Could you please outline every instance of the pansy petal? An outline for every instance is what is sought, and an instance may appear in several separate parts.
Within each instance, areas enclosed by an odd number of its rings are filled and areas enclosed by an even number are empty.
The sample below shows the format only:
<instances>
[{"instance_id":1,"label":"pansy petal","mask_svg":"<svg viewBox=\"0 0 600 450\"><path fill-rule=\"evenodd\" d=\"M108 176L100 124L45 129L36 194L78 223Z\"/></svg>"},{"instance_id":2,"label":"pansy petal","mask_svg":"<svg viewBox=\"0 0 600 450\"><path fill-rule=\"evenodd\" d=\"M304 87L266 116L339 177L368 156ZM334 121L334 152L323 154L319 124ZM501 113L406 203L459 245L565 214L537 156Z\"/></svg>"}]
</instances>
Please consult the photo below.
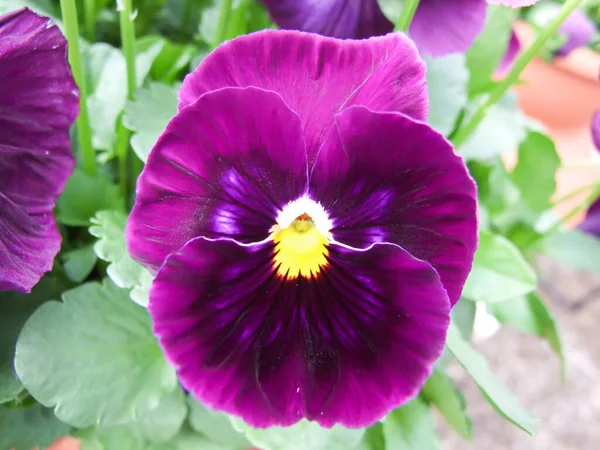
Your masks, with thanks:
<instances>
[{"instance_id":1,"label":"pansy petal","mask_svg":"<svg viewBox=\"0 0 600 450\"><path fill-rule=\"evenodd\" d=\"M279 94L256 88L227 88L207 94L177 114L152 150L137 186L137 200L127 225L128 249L132 257L152 271L158 270L168 254L176 251L188 241L198 236L232 238L242 242L258 242L268 237L278 212L287 203L302 195L307 188L307 167L305 146L299 117L287 107Z\"/></svg>"},{"instance_id":2,"label":"pansy petal","mask_svg":"<svg viewBox=\"0 0 600 450\"><path fill-rule=\"evenodd\" d=\"M419 4L409 29L409 36L415 41L421 52L435 56L439 56L451 53L464 52L469 48L475 39L483 29L485 22L487 5L486 0L422 0Z\"/></svg>"},{"instance_id":3,"label":"pansy petal","mask_svg":"<svg viewBox=\"0 0 600 450\"><path fill-rule=\"evenodd\" d=\"M391 242L400 246L417 258L430 262L438 272L453 304L458 301L463 285L470 270L477 242L476 189L464 163L446 139L427 125L397 113L374 113L363 107L353 107L336 116L336 123L321 150L311 174L310 196L320 202L333 222L332 235L336 241L359 248L366 248L374 242Z\"/></svg>"},{"instance_id":4,"label":"pansy petal","mask_svg":"<svg viewBox=\"0 0 600 450\"><path fill-rule=\"evenodd\" d=\"M594 113L592 120L591 130L592 138L594 144L597 150L600 152L600 110L599 110Z\"/></svg>"},{"instance_id":5,"label":"pansy petal","mask_svg":"<svg viewBox=\"0 0 600 450\"><path fill-rule=\"evenodd\" d=\"M193 102L206 92L229 86L256 86L279 93L291 109L300 115L305 133L310 164L313 160L332 123L334 114L352 105L364 105L374 110L398 111L418 119L425 119L428 105L424 64L411 40L400 33L364 40L340 40L294 31L265 30L226 42L209 55L195 71L187 76L179 93L180 109Z\"/></svg>"},{"instance_id":6,"label":"pansy petal","mask_svg":"<svg viewBox=\"0 0 600 450\"><path fill-rule=\"evenodd\" d=\"M305 31L338 38L345 38L360 39L387 34L393 30L393 25L385 16L379 7L377 0L263 0L273 21L281 28Z\"/></svg>"},{"instance_id":7,"label":"pansy petal","mask_svg":"<svg viewBox=\"0 0 600 450\"><path fill-rule=\"evenodd\" d=\"M57 27L29 10L23 9L0 17L0 290L15 290L27 293L52 266L53 260L60 247L61 239L52 214L55 203L75 163L70 149L69 130L78 113L78 92L67 63L66 41Z\"/></svg>"},{"instance_id":8,"label":"pansy petal","mask_svg":"<svg viewBox=\"0 0 600 450\"><path fill-rule=\"evenodd\" d=\"M511 66L521 49L521 45L517 35L514 31L512 31L506 51L498 67L498 71L503 72L507 71Z\"/></svg>"},{"instance_id":9,"label":"pansy petal","mask_svg":"<svg viewBox=\"0 0 600 450\"><path fill-rule=\"evenodd\" d=\"M228 240L210 241L199 237L168 257L151 287L149 307L155 331L168 358L177 370L183 385L209 406L240 416L252 426L290 425L305 417L327 427L338 423L351 427L368 426L416 395L442 351L449 319L450 304L436 272L428 263L416 259L394 244L377 244L371 249L359 251L332 244L329 249L329 265L315 277L287 280L277 275L273 266L273 244L269 242L244 246Z\"/></svg>"}]
</instances>

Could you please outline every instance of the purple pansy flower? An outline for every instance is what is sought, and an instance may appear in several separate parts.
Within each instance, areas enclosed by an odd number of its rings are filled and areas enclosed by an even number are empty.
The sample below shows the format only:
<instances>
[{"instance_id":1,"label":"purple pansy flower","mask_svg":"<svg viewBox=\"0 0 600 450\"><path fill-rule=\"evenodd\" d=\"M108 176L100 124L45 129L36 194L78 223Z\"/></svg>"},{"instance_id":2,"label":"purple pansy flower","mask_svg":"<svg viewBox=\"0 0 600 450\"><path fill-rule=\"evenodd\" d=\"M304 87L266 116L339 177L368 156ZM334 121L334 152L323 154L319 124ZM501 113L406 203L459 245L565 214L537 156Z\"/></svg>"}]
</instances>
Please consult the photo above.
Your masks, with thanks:
<instances>
[{"instance_id":1,"label":"purple pansy flower","mask_svg":"<svg viewBox=\"0 0 600 450\"><path fill-rule=\"evenodd\" d=\"M559 28L559 34L560 34L566 37L566 41L560 49L555 53L559 56L565 56L575 49L581 47L587 46L598 31L595 23L589 18L587 16L584 11L580 9L576 9L573 13L569 15Z\"/></svg>"},{"instance_id":2,"label":"purple pansy flower","mask_svg":"<svg viewBox=\"0 0 600 450\"><path fill-rule=\"evenodd\" d=\"M586 217L579 227L581 230L594 235L600 238L600 198L598 198L591 206L588 210ZM597 150L600 151L600 109L593 115L591 127L592 140Z\"/></svg>"},{"instance_id":3,"label":"purple pansy flower","mask_svg":"<svg viewBox=\"0 0 600 450\"><path fill-rule=\"evenodd\" d=\"M508 70L511 66L521 49L521 45L517 35L513 30L510 37L507 48L502 60L500 62L498 68L498 72L504 72Z\"/></svg>"},{"instance_id":4,"label":"purple pansy flower","mask_svg":"<svg viewBox=\"0 0 600 450\"><path fill-rule=\"evenodd\" d=\"M155 331L166 354L176 368L183 385L207 405L241 417L253 426L290 425L305 417L327 427L340 423L353 428L369 425L416 395L442 351L451 308L458 300L472 262L476 241L476 189L463 163L446 139L423 122L427 100L424 67L412 42L400 34L360 41L343 41L300 32L268 30L235 39L217 48L185 81L180 92L180 110L155 145L137 185L137 202L128 221L127 238L130 254L157 275L151 288L149 307Z\"/></svg>"},{"instance_id":5,"label":"purple pansy flower","mask_svg":"<svg viewBox=\"0 0 600 450\"><path fill-rule=\"evenodd\" d=\"M364 38L386 34L392 31L394 26L383 14L376 0L262 0L267 7L273 21L282 28L306 31L339 38ZM466 51L484 27L487 3L497 3L512 7L529 6L538 0L421 0L410 25L409 34L422 52L435 56L440 56L450 53Z\"/></svg>"},{"instance_id":6,"label":"purple pansy flower","mask_svg":"<svg viewBox=\"0 0 600 450\"><path fill-rule=\"evenodd\" d=\"M55 203L73 169L74 161L70 148L69 131L78 113L78 93L67 62L67 43L59 29L46 18L39 16L26 8L0 17L0 291L9 290L29 292L43 274L52 268L53 260L60 248L61 238L53 216Z\"/></svg>"}]
</instances>

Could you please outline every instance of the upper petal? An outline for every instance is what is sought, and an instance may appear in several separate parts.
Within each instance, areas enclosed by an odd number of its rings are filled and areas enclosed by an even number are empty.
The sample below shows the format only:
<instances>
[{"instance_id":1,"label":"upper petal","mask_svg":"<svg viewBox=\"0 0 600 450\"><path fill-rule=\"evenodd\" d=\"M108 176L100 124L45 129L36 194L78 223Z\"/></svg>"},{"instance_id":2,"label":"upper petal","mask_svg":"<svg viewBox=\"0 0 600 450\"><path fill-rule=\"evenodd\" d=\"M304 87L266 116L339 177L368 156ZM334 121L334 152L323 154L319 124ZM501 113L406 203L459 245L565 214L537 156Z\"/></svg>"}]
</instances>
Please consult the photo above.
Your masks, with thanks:
<instances>
[{"instance_id":1,"label":"upper petal","mask_svg":"<svg viewBox=\"0 0 600 450\"><path fill-rule=\"evenodd\" d=\"M286 203L300 197L307 189L307 168L305 144L299 117L287 107L279 94L256 88L226 88L204 95L193 104L179 112L170 123L151 152L146 165L138 181L136 202L128 222L126 235L129 251L133 258L153 271L157 270L168 255L182 247L187 241L198 236L233 238L244 243L260 241L268 237L279 212Z\"/></svg>"},{"instance_id":2,"label":"upper petal","mask_svg":"<svg viewBox=\"0 0 600 450\"><path fill-rule=\"evenodd\" d=\"M559 33L565 36L567 40L564 44L557 52L558 55L565 56L573 50L577 48L587 46L598 31L596 24L588 17L584 11L580 9L577 9L569 15L559 28ZM559 8L557 7L556 13L558 14Z\"/></svg>"},{"instance_id":3,"label":"upper petal","mask_svg":"<svg viewBox=\"0 0 600 450\"><path fill-rule=\"evenodd\" d=\"M168 358L176 368L183 385L208 405L241 417L253 426L290 425L305 417L327 427L338 423L351 427L369 426L393 409L408 401L418 392L441 353L449 320L449 301L436 272L428 263L416 259L395 245L380 244L362 252L332 244L329 249L329 265L316 277L287 280L275 274L272 242L242 246L230 240L210 241L200 238L188 242L179 252L170 255L151 286L149 309L153 319L155 332Z\"/></svg>"},{"instance_id":4,"label":"upper petal","mask_svg":"<svg viewBox=\"0 0 600 450\"><path fill-rule=\"evenodd\" d=\"M465 52L471 45L482 30L485 24L486 12L487 5L486 0L422 0L419 4L409 29L409 35L416 43L420 51L436 57L450 53Z\"/></svg>"},{"instance_id":5,"label":"upper petal","mask_svg":"<svg viewBox=\"0 0 600 450\"><path fill-rule=\"evenodd\" d=\"M312 162L333 121L334 114L352 105L364 105L374 110L398 111L418 119L425 119L428 105L424 63L420 58L414 45L407 37L400 33L360 41L332 39L312 34L293 31L267 30L239 37L222 45L206 58L194 72L187 76L179 93L180 109L193 102L204 93L228 86L256 86L279 93L290 108L300 115L305 132L309 162Z\"/></svg>"},{"instance_id":6,"label":"upper petal","mask_svg":"<svg viewBox=\"0 0 600 450\"><path fill-rule=\"evenodd\" d=\"M360 39L387 34L393 30L393 25L384 15L379 7L377 0L262 0L265 4L273 21L280 27L286 29L292 29L310 32L332 37Z\"/></svg>"},{"instance_id":7,"label":"upper petal","mask_svg":"<svg viewBox=\"0 0 600 450\"><path fill-rule=\"evenodd\" d=\"M44 273L50 270L61 241L52 213L56 200L73 168L74 162L70 147L69 130L78 113L78 92L67 63L67 44L58 27L50 24L49 20L25 9L0 17L0 290L16 290L27 293Z\"/></svg>"},{"instance_id":8,"label":"upper petal","mask_svg":"<svg viewBox=\"0 0 600 450\"><path fill-rule=\"evenodd\" d=\"M397 113L374 113L363 107L353 107L336 116L336 123L318 156L310 178L310 196L321 203L333 223L332 234L335 241L360 248L368 247L374 242L392 242L402 247L415 257L430 262L438 272L453 305L457 302L471 266L477 242L476 189L464 163L446 139L427 125Z\"/></svg>"}]
</instances>

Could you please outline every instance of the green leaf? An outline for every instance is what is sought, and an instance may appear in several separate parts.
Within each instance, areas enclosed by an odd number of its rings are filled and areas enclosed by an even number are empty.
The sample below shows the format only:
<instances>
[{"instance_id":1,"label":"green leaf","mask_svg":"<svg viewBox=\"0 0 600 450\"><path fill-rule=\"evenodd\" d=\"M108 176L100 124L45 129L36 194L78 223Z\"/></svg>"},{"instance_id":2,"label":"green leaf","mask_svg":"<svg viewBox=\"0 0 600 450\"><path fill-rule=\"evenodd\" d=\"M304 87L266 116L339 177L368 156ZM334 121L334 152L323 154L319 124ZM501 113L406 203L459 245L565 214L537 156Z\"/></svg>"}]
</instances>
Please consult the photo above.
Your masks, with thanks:
<instances>
[{"instance_id":1,"label":"green leaf","mask_svg":"<svg viewBox=\"0 0 600 450\"><path fill-rule=\"evenodd\" d=\"M127 217L122 211L99 211L91 221L92 225L89 229L90 234L99 239L93 247L98 257L103 260L111 263L107 269L107 274L118 287L132 289L130 296L135 302L146 307L148 303L148 291L153 278L151 274L142 266L133 260L126 251L125 228Z\"/></svg>"},{"instance_id":2,"label":"green leaf","mask_svg":"<svg viewBox=\"0 0 600 450\"><path fill-rule=\"evenodd\" d=\"M109 155L113 154L116 141L116 134L117 120L125 105L127 97L126 66L125 58L120 50L105 43L97 43L83 47L82 55L88 91L87 104L91 121L93 147L103 150Z\"/></svg>"},{"instance_id":3,"label":"green leaf","mask_svg":"<svg viewBox=\"0 0 600 450\"><path fill-rule=\"evenodd\" d=\"M15 345L20 332L27 319L41 304L59 294L61 287L58 282L50 276L46 276L34 287L31 293L26 295L13 292L0 292L0 404L13 400L23 390L23 386L17 377L14 368Z\"/></svg>"},{"instance_id":4,"label":"green leaf","mask_svg":"<svg viewBox=\"0 0 600 450\"><path fill-rule=\"evenodd\" d=\"M30 450L36 447L44 449L51 445L56 439L69 433L70 427L57 419L51 409L47 409L36 403L33 406L8 408L4 406L0 406L0 449L25 450Z\"/></svg>"},{"instance_id":5,"label":"green leaf","mask_svg":"<svg viewBox=\"0 0 600 450\"><path fill-rule=\"evenodd\" d=\"M472 270L466 282L462 293L464 297L472 300L492 303L504 301L533 291L536 287L536 275L516 246L502 236L492 234L481 229L479 246L475 254Z\"/></svg>"},{"instance_id":6,"label":"green leaf","mask_svg":"<svg viewBox=\"0 0 600 450\"><path fill-rule=\"evenodd\" d=\"M130 423L156 406L164 395L176 388L177 382L173 368L166 363L152 333L150 318L146 310L129 300L127 291L119 288L106 279L102 284L94 282L85 284L65 293L63 297L64 302L46 302L27 321L17 343L15 362L17 374L26 388L36 400L48 407L54 406L57 417L66 423L80 428L92 425L112 426Z\"/></svg>"},{"instance_id":7,"label":"green leaf","mask_svg":"<svg viewBox=\"0 0 600 450\"><path fill-rule=\"evenodd\" d=\"M105 209L113 209L124 210L124 201L120 195L118 187L110 182L109 180L100 174L94 177L85 174L82 170L77 168L69 179L62 194L57 203L57 220L64 225L75 226L89 226L91 218L95 215L97 211Z\"/></svg>"},{"instance_id":8,"label":"green leaf","mask_svg":"<svg viewBox=\"0 0 600 450\"><path fill-rule=\"evenodd\" d=\"M386 450L385 437L383 433L383 425L380 423L376 423L376 424L366 429L364 436L362 440L356 450Z\"/></svg>"},{"instance_id":9,"label":"green leaf","mask_svg":"<svg viewBox=\"0 0 600 450\"><path fill-rule=\"evenodd\" d=\"M178 388L162 397L158 404L153 408L143 412L135 424L147 439L154 442L166 442L172 439L180 430L187 415L186 398L182 390Z\"/></svg>"},{"instance_id":10,"label":"green leaf","mask_svg":"<svg viewBox=\"0 0 600 450\"><path fill-rule=\"evenodd\" d=\"M518 105L517 96L509 91L502 99L490 108L486 116L475 131L459 149L459 154L467 160L489 160L507 151L516 150L526 135L526 120ZM484 99L482 98L468 106L466 116L470 117Z\"/></svg>"},{"instance_id":11,"label":"green leaf","mask_svg":"<svg viewBox=\"0 0 600 450\"><path fill-rule=\"evenodd\" d=\"M445 419L456 431L460 436L467 440L472 439L472 433L471 422L469 418L466 414L466 402L460 391L456 387L451 379L439 370L435 369L422 388L421 394L426 401L436 406Z\"/></svg>"},{"instance_id":12,"label":"green leaf","mask_svg":"<svg viewBox=\"0 0 600 450\"><path fill-rule=\"evenodd\" d=\"M386 443L386 450L435 450L439 449L439 444L436 437L435 424L431 411L425 402L417 396L409 403L400 408L396 409L383 420L383 431Z\"/></svg>"},{"instance_id":13,"label":"green leaf","mask_svg":"<svg viewBox=\"0 0 600 450\"><path fill-rule=\"evenodd\" d=\"M254 429L240 419L236 418L231 418L234 428L243 433L253 445L263 450L315 450L352 449L358 446L364 434L365 429L348 429L336 424L330 429L323 428L316 423L303 420L288 428L274 427L266 429Z\"/></svg>"},{"instance_id":14,"label":"green leaf","mask_svg":"<svg viewBox=\"0 0 600 450\"><path fill-rule=\"evenodd\" d=\"M577 269L582 269L594 272L600 272L600 240L596 237L578 230L568 230L552 233L543 239L539 244L537 248L539 251L568 266Z\"/></svg>"},{"instance_id":15,"label":"green leaf","mask_svg":"<svg viewBox=\"0 0 600 450\"><path fill-rule=\"evenodd\" d=\"M111 450L115 449L140 450L147 450L148 445L139 431L126 426L120 426L97 430L94 436L89 437L82 439L81 443L80 450Z\"/></svg>"},{"instance_id":16,"label":"green leaf","mask_svg":"<svg viewBox=\"0 0 600 450\"><path fill-rule=\"evenodd\" d=\"M93 245L86 245L84 246L68 252L61 254L61 259L63 263L63 268L67 277L72 281L76 283L81 283L90 275L97 261L96 255L94 251Z\"/></svg>"},{"instance_id":17,"label":"green leaf","mask_svg":"<svg viewBox=\"0 0 600 450\"><path fill-rule=\"evenodd\" d=\"M499 322L506 325L510 325L523 332L539 336L547 341L560 359L562 376L564 380L566 369L563 348L557 324L551 312L543 300L534 292L529 295L500 303L486 305L488 312L496 317Z\"/></svg>"},{"instance_id":18,"label":"green leaf","mask_svg":"<svg viewBox=\"0 0 600 450\"><path fill-rule=\"evenodd\" d=\"M427 81L430 103L430 107L428 121L432 127L445 135L449 135L453 130L460 114L467 103L467 85L469 78L469 72L466 67L466 62L464 54L452 54L441 58L423 57L427 64Z\"/></svg>"},{"instance_id":19,"label":"green leaf","mask_svg":"<svg viewBox=\"0 0 600 450\"><path fill-rule=\"evenodd\" d=\"M561 162L553 142L548 136L536 131L529 131L525 139L519 147L518 162L512 173L512 178L521 191L522 198L529 207L538 212L542 212L550 208L550 199L556 188L556 171L560 167Z\"/></svg>"},{"instance_id":20,"label":"green leaf","mask_svg":"<svg viewBox=\"0 0 600 450\"><path fill-rule=\"evenodd\" d=\"M488 90L491 82L491 78L503 57L506 51L512 30L512 26L516 13L514 10L503 6L495 5L489 5L487 9L486 23L483 31L477 38L466 54L467 60L467 65L470 71L469 92L469 96L472 98Z\"/></svg>"},{"instance_id":21,"label":"green leaf","mask_svg":"<svg viewBox=\"0 0 600 450\"><path fill-rule=\"evenodd\" d=\"M190 395L188 398L188 404L190 412L189 417L189 423L194 430L201 433L210 440L234 450L235 449L243 450L253 446L244 436L242 433L234 428L229 418L226 414L207 408Z\"/></svg>"},{"instance_id":22,"label":"green leaf","mask_svg":"<svg viewBox=\"0 0 600 450\"><path fill-rule=\"evenodd\" d=\"M480 389L488 401L500 415L531 435L535 435L538 425L538 419L527 411L519 404L517 400L496 377L492 374L484 357L471 347L463 338L453 323L448 330L446 345L458 361L468 372Z\"/></svg>"},{"instance_id":23,"label":"green leaf","mask_svg":"<svg viewBox=\"0 0 600 450\"><path fill-rule=\"evenodd\" d=\"M144 51L157 42L164 42L160 52L153 61L150 72L150 76L154 80L170 83L177 77L179 73L186 69L197 51L196 47L192 45L174 43L158 35L148 35L140 38L136 43L136 49L139 51Z\"/></svg>"},{"instance_id":24,"label":"green leaf","mask_svg":"<svg viewBox=\"0 0 600 450\"><path fill-rule=\"evenodd\" d=\"M127 103L125 113L123 120L124 125L134 133L131 139L131 145L138 157L145 162L151 149L160 135L165 129L167 125L177 112L177 88L158 83L151 83L147 88L143 88L137 91L135 100Z\"/></svg>"}]
</instances>

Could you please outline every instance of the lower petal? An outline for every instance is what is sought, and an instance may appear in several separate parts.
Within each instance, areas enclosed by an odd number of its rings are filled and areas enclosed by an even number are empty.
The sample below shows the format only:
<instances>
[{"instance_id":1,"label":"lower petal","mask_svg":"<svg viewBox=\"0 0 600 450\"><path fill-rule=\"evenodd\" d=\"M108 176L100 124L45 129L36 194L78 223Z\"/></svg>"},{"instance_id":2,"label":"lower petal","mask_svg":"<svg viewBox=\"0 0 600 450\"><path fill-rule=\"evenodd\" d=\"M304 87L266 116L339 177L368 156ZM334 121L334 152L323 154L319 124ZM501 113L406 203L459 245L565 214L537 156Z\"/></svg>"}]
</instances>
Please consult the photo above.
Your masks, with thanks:
<instances>
[{"instance_id":1,"label":"lower petal","mask_svg":"<svg viewBox=\"0 0 600 450\"><path fill-rule=\"evenodd\" d=\"M177 369L183 385L210 406L241 417L253 426L290 425L305 417L327 427L338 423L351 427L368 426L416 395L441 353L449 320L449 300L436 272L428 263L416 259L395 245L379 244L368 250L358 251L332 244L329 249L329 263L316 277L287 280L276 274L273 264L273 244L267 243L243 246L228 240L211 241L199 238L188 243L178 252L170 256L159 272L150 292L150 309L156 333L167 356Z\"/></svg>"},{"instance_id":2,"label":"lower petal","mask_svg":"<svg viewBox=\"0 0 600 450\"><path fill-rule=\"evenodd\" d=\"M487 5L486 0L424 0L419 3L409 30L409 35L416 43L418 48L424 53L434 56L440 56L451 53L465 52L471 45L482 30L485 24L486 12Z\"/></svg>"}]
</instances>

